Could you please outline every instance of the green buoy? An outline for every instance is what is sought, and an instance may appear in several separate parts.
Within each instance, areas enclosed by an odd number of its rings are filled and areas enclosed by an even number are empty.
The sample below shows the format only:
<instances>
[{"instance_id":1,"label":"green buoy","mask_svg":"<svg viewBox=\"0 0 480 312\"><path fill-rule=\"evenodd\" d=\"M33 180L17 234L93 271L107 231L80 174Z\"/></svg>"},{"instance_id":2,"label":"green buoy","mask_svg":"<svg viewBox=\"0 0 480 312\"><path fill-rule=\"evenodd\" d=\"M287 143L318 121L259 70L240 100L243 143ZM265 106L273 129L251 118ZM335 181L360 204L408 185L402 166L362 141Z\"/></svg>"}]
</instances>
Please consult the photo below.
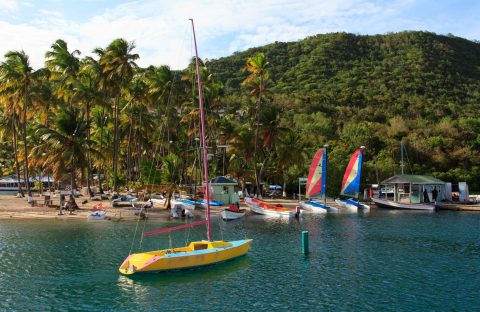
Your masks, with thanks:
<instances>
[{"instance_id":1,"label":"green buoy","mask_svg":"<svg viewBox=\"0 0 480 312\"><path fill-rule=\"evenodd\" d=\"M308 254L309 252L309 232L307 231L302 231L302 250L303 254Z\"/></svg>"}]
</instances>

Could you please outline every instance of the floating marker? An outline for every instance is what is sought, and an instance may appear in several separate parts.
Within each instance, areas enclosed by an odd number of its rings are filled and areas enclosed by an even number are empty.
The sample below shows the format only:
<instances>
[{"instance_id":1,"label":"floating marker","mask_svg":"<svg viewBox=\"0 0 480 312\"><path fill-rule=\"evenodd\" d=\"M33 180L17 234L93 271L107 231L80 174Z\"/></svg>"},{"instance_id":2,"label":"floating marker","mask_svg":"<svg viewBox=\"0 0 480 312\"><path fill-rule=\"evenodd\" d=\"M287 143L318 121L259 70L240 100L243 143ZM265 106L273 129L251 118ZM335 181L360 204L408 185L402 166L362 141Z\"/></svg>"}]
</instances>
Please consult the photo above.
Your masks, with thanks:
<instances>
[{"instance_id":1,"label":"floating marker","mask_svg":"<svg viewBox=\"0 0 480 312\"><path fill-rule=\"evenodd\" d=\"M302 250L303 254L308 254L309 252L309 232L307 231L302 231Z\"/></svg>"}]
</instances>

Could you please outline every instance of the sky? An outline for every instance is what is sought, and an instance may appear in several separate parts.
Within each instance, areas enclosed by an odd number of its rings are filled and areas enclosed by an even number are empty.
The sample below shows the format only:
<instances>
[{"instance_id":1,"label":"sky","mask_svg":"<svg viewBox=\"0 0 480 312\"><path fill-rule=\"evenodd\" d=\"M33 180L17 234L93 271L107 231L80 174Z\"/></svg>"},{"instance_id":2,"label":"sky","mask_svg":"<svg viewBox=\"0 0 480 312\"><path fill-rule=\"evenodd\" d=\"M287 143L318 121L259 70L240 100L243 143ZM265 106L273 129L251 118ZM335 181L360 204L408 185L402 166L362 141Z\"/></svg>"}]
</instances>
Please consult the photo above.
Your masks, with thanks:
<instances>
[{"instance_id":1,"label":"sky","mask_svg":"<svg viewBox=\"0 0 480 312\"><path fill-rule=\"evenodd\" d=\"M141 66L156 65L168 65L173 69L184 69L194 52L189 18L194 18L199 52L201 59L212 59L230 55L235 52L277 41L296 41L315 34L334 32L348 32L358 34L382 34L407 30L420 30L453 35L473 40L480 40L480 1L476 0L329 0L134 0L0 0L0 61L8 50L23 50L29 55L34 68L44 67L44 55L56 39L66 40L70 50L80 49L82 56L90 55L94 48L105 47L116 38L122 38L135 43L140 58L137 63Z\"/></svg>"}]
</instances>

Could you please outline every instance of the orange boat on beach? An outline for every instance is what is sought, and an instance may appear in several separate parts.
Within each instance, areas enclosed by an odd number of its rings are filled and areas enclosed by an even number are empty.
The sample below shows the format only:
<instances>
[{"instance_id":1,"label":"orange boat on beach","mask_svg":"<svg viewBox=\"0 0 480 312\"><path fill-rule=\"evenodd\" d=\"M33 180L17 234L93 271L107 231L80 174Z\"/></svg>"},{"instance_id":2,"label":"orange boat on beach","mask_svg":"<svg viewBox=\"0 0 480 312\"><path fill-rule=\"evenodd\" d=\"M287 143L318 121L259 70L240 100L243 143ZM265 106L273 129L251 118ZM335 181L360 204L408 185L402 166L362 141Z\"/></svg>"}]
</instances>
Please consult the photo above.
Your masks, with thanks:
<instances>
[{"instance_id":1,"label":"orange boat on beach","mask_svg":"<svg viewBox=\"0 0 480 312\"><path fill-rule=\"evenodd\" d=\"M250 208L252 212L259 214L271 216L279 216L296 217L300 216L301 212L300 208L290 208L284 207L280 204L274 205L269 204L261 200L253 198L248 198L248 196L245 200L245 204Z\"/></svg>"}]
</instances>

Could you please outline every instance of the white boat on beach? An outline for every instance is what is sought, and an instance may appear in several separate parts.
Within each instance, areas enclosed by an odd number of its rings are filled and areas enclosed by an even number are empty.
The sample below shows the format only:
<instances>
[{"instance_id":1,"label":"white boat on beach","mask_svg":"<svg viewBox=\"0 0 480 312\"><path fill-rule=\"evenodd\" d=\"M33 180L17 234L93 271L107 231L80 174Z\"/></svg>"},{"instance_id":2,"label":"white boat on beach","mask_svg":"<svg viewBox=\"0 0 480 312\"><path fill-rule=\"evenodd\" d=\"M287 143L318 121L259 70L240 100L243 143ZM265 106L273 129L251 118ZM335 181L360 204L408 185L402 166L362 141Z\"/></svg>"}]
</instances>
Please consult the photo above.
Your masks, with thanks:
<instances>
[{"instance_id":1,"label":"white boat on beach","mask_svg":"<svg viewBox=\"0 0 480 312\"><path fill-rule=\"evenodd\" d=\"M88 217L89 220L103 220L107 219L107 212L104 210L99 210L101 211L96 211L89 214Z\"/></svg>"},{"instance_id":2,"label":"white boat on beach","mask_svg":"<svg viewBox=\"0 0 480 312\"><path fill-rule=\"evenodd\" d=\"M175 204L172 208L171 210L171 214L172 218L176 219L181 217L186 218L193 218L194 216L194 214L184 205L180 204Z\"/></svg>"},{"instance_id":3,"label":"white boat on beach","mask_svg":"<svg viewBox=\"0 0 480 312\"><path fill-rule=\"evenodd\" d=\"M263 201L256 199L247 197L245 200L245 204L249 207L252 212L263 215L277 217L299 217L302 213L301 209L296 210L291 208L287 208L280 205L271 205Z\"/></svg>"},{"instance_id":4,"label":"white boat on beach","mask_svg":"<svg viewBox=\"0 0 480 312\"><path fill-rule=\"evenodd\" d=\"M235 220L243 217L244 215L245 217L245 209L232 210L228 208L226 209L224 209L221 213L222 219L226 221Z\"/></svg>"}]
</instances>

